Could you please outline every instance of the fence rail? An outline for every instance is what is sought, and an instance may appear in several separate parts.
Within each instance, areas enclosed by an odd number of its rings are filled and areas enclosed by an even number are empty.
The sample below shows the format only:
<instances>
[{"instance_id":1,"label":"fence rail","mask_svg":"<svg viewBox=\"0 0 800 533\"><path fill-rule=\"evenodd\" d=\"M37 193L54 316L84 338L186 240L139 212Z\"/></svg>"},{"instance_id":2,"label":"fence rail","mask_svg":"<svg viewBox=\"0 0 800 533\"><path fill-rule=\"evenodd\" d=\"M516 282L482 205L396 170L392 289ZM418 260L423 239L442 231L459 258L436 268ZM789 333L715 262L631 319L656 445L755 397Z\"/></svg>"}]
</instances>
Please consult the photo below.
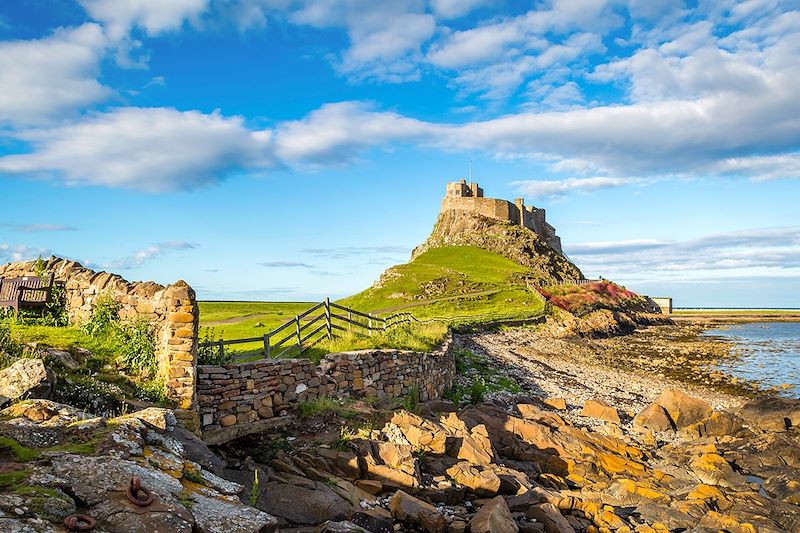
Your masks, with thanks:
<instances>
[{"instance_id":1,"label":"fence rail","mask_svg":"<svg viewBox=\"0 0 800 533\"><path fill-rule=\"evenodd\" d=\"M569 285L581 285L595 283L605 280L601 277L597 279L579 279L557 280L559 281L551 280L538 280L533 284L540 287L558 286Z\"/></svg>"},{"instance_id":2,"label":"fence rail","mask_svg":"<svg viewBox=\"0 0 800 533\"><path fill-rule=\"evenodd\" d=\"M409 312L399 312L383 317L359 311L331 302L327 297L323 302L318 303L285 323L258 337L200 342L199 348L211 348L216 347L224 354L225 346L259 342L263 343L263 353L265 358L279 358L293 351L299 354L321 342L334 336L336 332L356 331L372 336L375 331L383 331L402 324L418 320ZM291 330L279 337L279 335L287 330ZM319 314L313 314L321 309Z\"/></svg>"}]
</instances>

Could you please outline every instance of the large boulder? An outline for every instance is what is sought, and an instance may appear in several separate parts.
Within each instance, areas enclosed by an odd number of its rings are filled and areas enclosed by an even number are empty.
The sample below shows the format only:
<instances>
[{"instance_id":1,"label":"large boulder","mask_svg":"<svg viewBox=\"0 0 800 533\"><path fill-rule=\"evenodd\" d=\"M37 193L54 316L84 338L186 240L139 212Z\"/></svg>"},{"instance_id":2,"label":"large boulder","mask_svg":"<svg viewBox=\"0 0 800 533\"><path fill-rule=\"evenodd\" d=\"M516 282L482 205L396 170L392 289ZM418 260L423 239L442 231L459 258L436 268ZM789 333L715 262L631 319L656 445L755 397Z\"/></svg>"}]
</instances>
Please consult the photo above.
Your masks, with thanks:
<instances>
[{"instance_id":1,"label":"large boulder","mask_svg":"<svg viewBox=\"0 0 800 533\"><path fill-rule=\"evenodd\" d=\"M639 429L649 430L657 433L672 430L674 429L673 423L667 411L660 405L656 403L652 403L636 415L633 420L633 424L634 428Z\"/></svg>"},{"instance_id":2,"label":"large boulder","mask_svg":"<svg viewBox=\"0 0 800 533\"><path fill-rule=\"evenodd\" d=\"M766 431L783 431L795 427L800 427L800 400L794 400L771 396L755 398L743 406L740 415L752 425Z\"/></svg>"},{"instance_id":3,"label":"large boulder","mask_svg":"<svg viewBox=\"0 0 800 533\"><path fill-rule=\"evenodd\" d=\"M581 414L583 416L603 420L614 424L619 425L621 421L617 410L602 400L587 400L584 404Z\"/></svg>"},{"instance_id":4,"label":"large boulder","mask_svg":"<svg viewBox=\"0 0 800 533\"><path fill-rule=\"evenodd\" d=\"M56 379L54 373L46 367L42 359L24 358L16 361L8 367L0 371L0 407L14 400L31 398L46 399L51 398Z\"/></svg>"},{"instance_id":5,"label":"large boulder","mask_svg":"<svg viewBox=\"0 0 800 533\"><path fill-rule=\"evenodd\" d=\"M505 500L501 496L497 496L483 505L469 523L469 529L471 533L517 533L519 528L511 513Z\"/></svg>"},{"instance_id":6,"label":"large boulder","mask_svg":"<svg viewBox=\"0 0 800 533\"><path fill-rule=\"evenodd\" d=\"M271 514L296 524L313 525L319 524L329 520L336 520L346 518L352 513L354 507L324 483L307 480L304 486L279 482L270 482L265 485L264 490L258 500L257 507Z\"/></svg>"},{"instance_id":7,"label":"large boulder","mask_svg":"<svg viewBox=\"0 0 800 533\"><path fill-rule=\"evenodd\" d=\"M429 533L444 533L447 529L447 523L445 517L432 505L408 494L402 491L397 491L393 496L389 502L389 508L394 518L403 522L410 527L417 527Z\"/></svg>"},{"instance_id":8,"label":"large boulder","mask_svg":"<svg viewBox=\"0 0 800 533\"><path fill-rule=\"evenodd\" d=\"M638 415L634 421L635 425L658 431L663 431L667 429L679 429L698 422L710 416L714 409L703 400L690 396L675 388L671 388L663 391L655 401ZM669 418L671 428L667 428L661 412L654 405L661 407Z\"/></svg>"}]
</instances>

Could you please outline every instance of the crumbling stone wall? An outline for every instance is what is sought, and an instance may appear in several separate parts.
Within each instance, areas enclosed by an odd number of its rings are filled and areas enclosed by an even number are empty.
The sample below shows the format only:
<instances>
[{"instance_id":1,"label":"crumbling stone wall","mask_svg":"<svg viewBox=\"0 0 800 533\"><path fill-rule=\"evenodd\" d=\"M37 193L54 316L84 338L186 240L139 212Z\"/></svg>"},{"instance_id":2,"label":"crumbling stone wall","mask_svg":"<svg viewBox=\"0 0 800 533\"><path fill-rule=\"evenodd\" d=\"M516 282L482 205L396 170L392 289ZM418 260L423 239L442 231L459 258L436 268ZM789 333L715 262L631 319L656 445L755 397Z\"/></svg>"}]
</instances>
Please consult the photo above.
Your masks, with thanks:
<instances>
[{"instance_id":1,"label":"crumbling stone wall","mask_svg":"<svg viewBox=\"0 0 800 533\"><path fill-rule=\"evenodd\" d=\"M160 372L166 379L168 397L175 402L178 408L177 414L188 428L196 429L198 425L195 397L196 361L199 313L194 290L184 280L165 286L152 282L129 282L117 274L93 271L74 261L52 257L45 262L47 270L53 273L56 281L64 284L66 309L71 324L82 324L90 318L101 295L108 294L120 305L119 317L126 320L141 319L146 320L153 326L156 338L155 354ZM0 266L0 277L12 278L33 274L34 262L18 262Z\"/></svg>"},{"instance_id":2,"label":"crumbling stone wall","mask_svg":"<svg viewBox=\"0 0 800 533\"><path fill-rule=\"evenodd\" d=\"M438 398L451 384L456 372L451 340L448 339L439 350L431 353L394 350L370 350L329 354L317 365L305 359L274 359L220 366L198 366L197 395L204 441L212 444L228 441L247 434L260 432L281 422L284 417L304 401L327 396L341 398L350 397L361 398L365 397L380 398L401 397L416 389L421 401Z\"/></svg>"}]
</instances>

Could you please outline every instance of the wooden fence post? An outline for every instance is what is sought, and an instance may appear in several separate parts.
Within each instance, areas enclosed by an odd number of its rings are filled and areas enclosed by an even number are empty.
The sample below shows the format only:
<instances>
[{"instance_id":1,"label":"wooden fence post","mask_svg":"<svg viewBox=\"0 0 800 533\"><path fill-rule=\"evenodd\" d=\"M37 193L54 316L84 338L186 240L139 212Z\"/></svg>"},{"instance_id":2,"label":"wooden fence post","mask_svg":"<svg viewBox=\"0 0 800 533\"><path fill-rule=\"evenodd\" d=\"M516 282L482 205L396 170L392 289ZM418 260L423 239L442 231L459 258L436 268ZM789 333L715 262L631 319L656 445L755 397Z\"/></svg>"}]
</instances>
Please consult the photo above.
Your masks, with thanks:
<instances>
[{"instance_id":1,"label":"wooden fence post","mask_svg":"<svg viewBox=\"0 0 800 533\"><path fill-rule=\"evenodd\" d=\"M265 334L263 337L264 347L264 354L265 358L270 358L271 347L270 345L271 339L269 334Z\"/></svg>"},{"instance_id":2,"label":"wooden fence post","mask_svg":"<svg viewBox=\"0 0 800 533\"><path fill-rule=\"evenodd\" d=\"M348 331L352 331L352 310L351 312L348 308Z\"/></svg>"},{"instance_id":3,"label":"wooden fence post","mask_svg":"<svg viewBox=\"0 0 800 533\"><path fill-rule=\"evenodd\" d=\"M224 343L222 339L220 339L219 342L219 353L221 358L224 359L225 350L224 345Z\"/></svg>"},{"instance_id":4,"label":"wooden fence post","mask_svg":"<svg viewBox=\"0 0 800 533\"><path fill-rule=\"evenodd\" d=\"M329 297L326 297L324 303L325 318L326 324L327 336L329 340L332 336L332 331L331 314L330 301Z\"/></svg>"},{"instance_id":5,"label":"wooden fence post","mask_svg":"<svg viewBox=\"0 0 800 533\"><path fill-rule=\"evenodd\" d=\"M302 341L300 325L300 320L299 315L295 315L296 331L296 339L297 345L301 352L302 352Z\"/></svg>"},{"instance_id":6,"label":"wooden fence post","mask_svg":"<svg viewBox=\"0 0 800 533\"><path fill-rule=\"evenodd\" d=\"M372 315L370 314L368 321L368 325L369 335L371 338L372 334Z\"/></svg>"}]
</instances>

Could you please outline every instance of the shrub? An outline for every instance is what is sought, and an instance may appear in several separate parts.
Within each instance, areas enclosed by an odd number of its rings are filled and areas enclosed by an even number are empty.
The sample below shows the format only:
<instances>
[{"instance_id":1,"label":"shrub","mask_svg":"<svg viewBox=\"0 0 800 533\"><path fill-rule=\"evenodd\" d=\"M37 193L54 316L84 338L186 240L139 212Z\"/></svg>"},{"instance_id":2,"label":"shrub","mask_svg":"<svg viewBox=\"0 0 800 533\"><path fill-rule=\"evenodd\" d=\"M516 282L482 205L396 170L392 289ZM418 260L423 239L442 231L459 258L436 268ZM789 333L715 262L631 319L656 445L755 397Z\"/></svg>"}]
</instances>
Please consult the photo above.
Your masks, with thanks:
<instances>
[{"instance_id":1,"label":"shrub","mask_svg":"<svg viewBox=\"0 0 800 533\"><path fill-rule=\"evenodd\" d=\"M120 342L122 350L120 358L127 368L137 373L145 371L154 376L157 371L157 363L155 357L155 339L152 326L144 320L138 320L134 322L114 324L114 333Z\"/></svg>"},{"instance_id":2,"label":"shrub","mask_svg":"<svg viewBox=\"0 0 800 533\"><path fill-rule=\"evenodd\" d=\"M23 347L12 337L10 325L4 321L0 321L0 369L10 364L23 353Z\"/></svg>"},{"instance_id":3,"label":"shrub","mask_svg":"<svg viewBox=\"0 0 800 533\"><path fill-rule=\"evenodd\" d=\"M223 365L231 362L233 354L225 352L224 346L215 343L222 338L222 331L217 339L215 336L215 329L213 327L205 329L203 336L198 345L198 364L203 365Z\"/></svg>"},{"instance_id":4,"label":"shrub","mask_svg":"<svg viewBox=\"0 0 800 533\"><path fill-rule=\"evenodd\" d=\"M157 372L157 362L155 356L155 335L152 325L144 320L124 322L119 319L120 304L114 300L112 296L106 293L98 297L93 314L87 323L83 325L83 330L89 335L97 338L112 336L119 349L118 358L130 370L136 373L144 373L153 377Z\"/></svg>"},{"instance_id":5,"label":"shrub","mask_svg":"<svg viewBox=\"0 0 800 533\"><path fill-rule=\"evenodd\" d=\"M114 300L110 294L105 293L98 296L93 313L88 322L84 324L82 329L88 334L95 337L110 333L114 325L118 324L119 316L120 304Z\"/></svg>"}]
</instances>

